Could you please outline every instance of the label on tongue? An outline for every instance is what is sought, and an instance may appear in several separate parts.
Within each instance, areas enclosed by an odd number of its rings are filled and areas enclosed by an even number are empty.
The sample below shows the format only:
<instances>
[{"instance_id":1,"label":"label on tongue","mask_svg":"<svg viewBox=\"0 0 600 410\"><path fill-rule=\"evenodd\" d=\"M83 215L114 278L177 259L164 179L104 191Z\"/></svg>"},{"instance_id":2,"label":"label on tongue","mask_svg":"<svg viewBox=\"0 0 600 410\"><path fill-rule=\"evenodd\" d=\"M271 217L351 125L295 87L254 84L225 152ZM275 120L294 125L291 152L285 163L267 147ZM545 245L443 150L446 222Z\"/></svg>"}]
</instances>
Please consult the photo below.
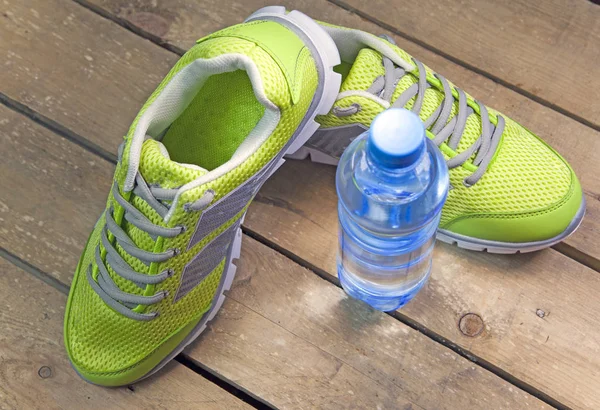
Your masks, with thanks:
<instances>
[{"instance_id":1,"label":"label on tongue","mask_svg":"<svg viewBox=\"0 0 600 410\"><path fill-rule=\"evenodd\" d=\"M182 164L171 160L165 146L161 142L151 139L149 139L143 142L140 160L139 171L145 180L150 185L157 185L165 189L177 188L186 184L194 180L207 173L207 171L199 166L188 164Z\"/></svg>"}]
</instances>

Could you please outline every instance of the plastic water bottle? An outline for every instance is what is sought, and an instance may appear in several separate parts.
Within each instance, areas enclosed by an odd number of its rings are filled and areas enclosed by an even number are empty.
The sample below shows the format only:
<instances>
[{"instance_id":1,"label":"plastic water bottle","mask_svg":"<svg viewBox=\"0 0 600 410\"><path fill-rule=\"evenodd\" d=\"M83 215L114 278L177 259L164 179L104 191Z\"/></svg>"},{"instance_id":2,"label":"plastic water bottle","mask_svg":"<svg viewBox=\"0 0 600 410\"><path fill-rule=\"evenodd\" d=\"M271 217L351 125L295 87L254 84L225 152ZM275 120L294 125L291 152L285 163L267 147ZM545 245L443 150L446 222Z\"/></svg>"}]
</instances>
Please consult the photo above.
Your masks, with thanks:
<instances>
[{"instance_id":1,"label":"plastic water bottle","mask_svg":"<svg viewBox=\"0 0 600 410\"><path fill-rule=\"evenodd\" d=\"M336 186L339 199L338 208L340 226L339 233L338 276L343 287L348 294L369 304L378 310L387 311L395 310L409 302L428 280L430 274L435 235L440 220L441 210L447 195L449 184L448 170L443 157L433 142L425 136L424 126L417 115L404 109L395 108L386 110L375 118L370 129L353 141L340 158L336 176Z\"/></svg>"}]
</instances>

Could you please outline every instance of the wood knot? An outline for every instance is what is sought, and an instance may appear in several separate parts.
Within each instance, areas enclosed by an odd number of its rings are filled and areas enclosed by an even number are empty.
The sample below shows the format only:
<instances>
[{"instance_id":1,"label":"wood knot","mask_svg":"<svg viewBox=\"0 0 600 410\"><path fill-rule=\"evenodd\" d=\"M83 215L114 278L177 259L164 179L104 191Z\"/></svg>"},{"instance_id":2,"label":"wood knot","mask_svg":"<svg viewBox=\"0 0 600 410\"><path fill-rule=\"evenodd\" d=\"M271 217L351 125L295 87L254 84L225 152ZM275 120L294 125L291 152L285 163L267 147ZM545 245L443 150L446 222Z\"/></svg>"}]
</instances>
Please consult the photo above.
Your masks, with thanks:
<instances>
[{"instance_id":1,"label":"wood knot","mask_svg":"<svg viewBox=\"0 0 600 410\"><path fill-rule=\"evenodd\" d=\"M39 376L44 379L48 378L52 376L52 371L50 367L46 366L43 366L39 368L38 373Z\"/></svg>"},{"instance_id":2,"label":"wood knot","mask_svg":"<svg viewBox=\"0 0 600 410\"><path fill-rule=\"evenodd\" d=\"M479 335L483 331L484 327L484 323L482 318L478 314L472 313L468 313L462 316L459 322L459 328L462 334L469 337L475 337Z\"/></svg>"}]
</instances>

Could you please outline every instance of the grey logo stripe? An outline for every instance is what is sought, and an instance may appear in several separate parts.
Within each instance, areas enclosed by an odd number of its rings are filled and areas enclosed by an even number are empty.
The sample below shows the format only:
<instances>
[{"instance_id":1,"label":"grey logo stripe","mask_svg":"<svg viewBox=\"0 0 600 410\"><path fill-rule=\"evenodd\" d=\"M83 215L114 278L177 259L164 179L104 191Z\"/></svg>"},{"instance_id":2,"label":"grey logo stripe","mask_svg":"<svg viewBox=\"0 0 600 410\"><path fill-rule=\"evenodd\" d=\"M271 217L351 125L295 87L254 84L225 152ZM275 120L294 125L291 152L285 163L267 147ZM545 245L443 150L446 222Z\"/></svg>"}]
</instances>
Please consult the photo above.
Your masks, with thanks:
<instances>
[{"instance_id":1,"label":"grey logo stripe","mask_svg":"<svg viewBox=\"0 0 600 410\"><path fill-rule=\"evenodd\" d=\"M182 274L180 286L174 298L173 304L181 299L200 283L221 263L228 253L228 249L232 246L234 238L240 224L240 219L215 238L206 246L185 266Z\"/></svg>"},{"instance_id":2,"label":"grey logo stripe","mask_svg":"<svg viewBox=\"0 0 600 410\"><path fill-rule=\"evenodd\" d=\"M282 151L254 175L209 207L201 214L194 234L188 246L188 250L222 225L236 216L250 201L258 191L266 179L279 163L284 151ZM180 286L174 298L174 303L181 299L204 280L226 257L241 223L241 217L235 223L208 243L185 267L183 271Z\"/></svg>"},{"instance_id":3,"label":"grey logo stripe","mask_svg":"<svg viewBox=\"0 0 600 410\"><path fill-rule=\"evenodd\" d=\"M209 207L201 214L194 234L188 246L188 250L220 226L234 217L250 202L270 174L276 169L288 147L295 138L291 138L281 151L268 163L254 175ZM205 246L185 267L183 272L180 286L174 299L174 303L178 301L204 280L218 265L227 255L241 222L241 217L231 226Z\"/></svg>"},{"instance_id":4,"label":"grey logo stripe","mask_svg":"<svg viewBox=\"0 0 600 410\"><path fill-rule=\"evenodd\" d=\"M335 158L340 158L344 151L352 141L366 131L368 128L361 124L351 124L342 126L329 128L321 128L317 130L305 145L327 154Z\"/></svg>"},{"instance_id":5,"label":"grey logo stripe","mask_svg":"<svg viewBox=\"0 0 600 410\"><path fill-rule=\"evenodd\" d=\"M220 226L232 218L243 209L259 190L269 173L279 161L279 157L276 157L253 176L206 209L202 213L197 224L196 230L188 246L188 250Z\"/></svg>"}]
</instances>

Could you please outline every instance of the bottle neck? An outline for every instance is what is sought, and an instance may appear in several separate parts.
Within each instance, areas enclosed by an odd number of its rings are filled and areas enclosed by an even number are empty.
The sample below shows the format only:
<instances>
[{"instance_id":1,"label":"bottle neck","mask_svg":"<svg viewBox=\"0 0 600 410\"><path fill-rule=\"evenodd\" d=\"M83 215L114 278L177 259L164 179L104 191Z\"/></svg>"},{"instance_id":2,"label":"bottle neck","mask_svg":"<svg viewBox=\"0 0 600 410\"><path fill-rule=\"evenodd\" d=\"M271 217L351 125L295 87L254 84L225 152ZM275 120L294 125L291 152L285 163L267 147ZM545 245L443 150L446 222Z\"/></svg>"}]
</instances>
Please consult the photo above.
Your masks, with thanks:
<instances>
[{"instance_id":1,"label":"bottle neck","mask_svg":"<svg viewBox=\"0 0 600 410\"><path fill-rule=\"evenodd\" d=\"M399 166L391 166L378 160L373 154L369 146L369 141L367 140L365 151L365 161L371 172L377 172L384 176L391 178L400 178L409 173L413 172L424 160L427 151L424 146L414 161L405 165Z\"/></svg>"}]
</instances>

